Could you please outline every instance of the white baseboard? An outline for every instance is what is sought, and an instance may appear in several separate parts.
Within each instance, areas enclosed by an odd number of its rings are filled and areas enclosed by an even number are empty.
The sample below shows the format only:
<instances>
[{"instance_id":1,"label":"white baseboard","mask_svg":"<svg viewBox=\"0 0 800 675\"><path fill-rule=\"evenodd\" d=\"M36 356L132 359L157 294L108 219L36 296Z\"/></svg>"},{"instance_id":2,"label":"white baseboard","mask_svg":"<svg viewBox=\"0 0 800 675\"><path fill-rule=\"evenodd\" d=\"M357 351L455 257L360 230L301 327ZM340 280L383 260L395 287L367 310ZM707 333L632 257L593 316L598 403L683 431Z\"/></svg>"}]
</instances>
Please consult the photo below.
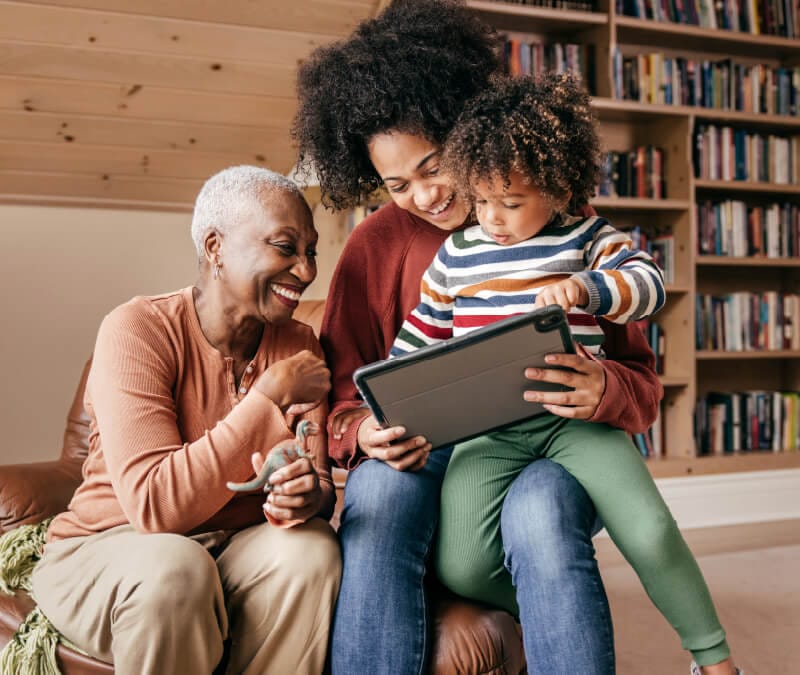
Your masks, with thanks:
<instances>
[{"instance_id":1,"label":"white baseboard","mask_svg":"<svg viewBox=\"0 0 800 675\"><path fill-rule=\"evenodd\" d=\"M681 529L702 528L796 519L800 519L800 469L788 469L657 479L656 483ZM604 530L600 536L607 536Z\"/></svg>"}]
</instances>

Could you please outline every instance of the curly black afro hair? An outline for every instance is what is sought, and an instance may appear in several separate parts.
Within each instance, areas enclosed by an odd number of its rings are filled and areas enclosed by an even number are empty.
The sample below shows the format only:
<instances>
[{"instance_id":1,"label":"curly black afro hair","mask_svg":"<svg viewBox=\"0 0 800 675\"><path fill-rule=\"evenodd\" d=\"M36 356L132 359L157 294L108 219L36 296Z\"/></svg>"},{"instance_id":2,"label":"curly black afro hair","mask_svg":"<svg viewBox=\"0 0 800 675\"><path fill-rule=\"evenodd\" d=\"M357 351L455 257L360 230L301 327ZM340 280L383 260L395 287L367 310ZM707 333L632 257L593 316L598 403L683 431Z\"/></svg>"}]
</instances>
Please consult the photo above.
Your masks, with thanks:
<instances>
[{"instance_id":1,"label":"curly black afro hair","mask_svg":"<svg viewBox=\"0 0 800 675\"><path fill-rule=\"evenodd\" d=\"M573 75L552 73L537 77L494 77L491 86L468 104L446 141L441 166L452 176L458 191L464 195L471 195L475 181L501 178L507 182L512 171L517 171L529 180L554 207L572 212L586 205L593 194L601 171L601 153L596 120L590 107L590 96Z\"/></svg>"},{"instance_id":2,"label":"curly black afro hair","mask_svg":"<svg viewBox=\"0 0 800 675\"><path fill-rule=\"evenodd\" d=\"M379 187L381 182L368 157L367 143L374 135L394 130L420 135L437 145L443 143L467 100L486 87L491 74L499 71L498 40L494 30L474 17L459 0L394 0L378 17L361 23L349 38L317 49L299 69L297 87L299 106L291 131L299 150L299 166L307 171L309 162L315 166L325 204L340 209L356 205Z\"/></svg>"}]
</instances>

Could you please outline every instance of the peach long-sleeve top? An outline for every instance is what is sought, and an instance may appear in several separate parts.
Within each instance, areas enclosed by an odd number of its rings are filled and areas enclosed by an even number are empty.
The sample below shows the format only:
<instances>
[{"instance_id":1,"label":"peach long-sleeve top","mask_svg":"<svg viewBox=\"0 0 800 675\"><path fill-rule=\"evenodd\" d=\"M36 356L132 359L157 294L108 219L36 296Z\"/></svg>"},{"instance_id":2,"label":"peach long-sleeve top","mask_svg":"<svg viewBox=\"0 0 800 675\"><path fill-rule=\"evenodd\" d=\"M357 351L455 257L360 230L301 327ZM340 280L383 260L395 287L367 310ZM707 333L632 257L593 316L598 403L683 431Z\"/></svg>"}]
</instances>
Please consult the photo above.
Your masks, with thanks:
<instances>
[{"instance_id":1,"label":"peach long-sleeve top","mask_svg":"<svg viewBox=\"0 0 800 675\"><path fill-rule=\"evenodd\" d=\"M246 481L254 475L250 460L253 452L267 453L277 442L294 437L276 403L251 386L268 366L307 348L322 357L322 351L311 328L294 320L279 326L266 324L260 344L237 389L231 357L225 357L207 341L199 325L191 287L166 295L135 298L113 310L100 325L84 401L90 418L89 454L83 466L83 481L66 510L55 518L48 531L48 540L93 534L123 524L132 524L138 531L188 534L219 529L239 529L264 521L263 493L236 494L226 487L226 481ZM305 416L319 424L322 434L309 437L309 448L321 479L331 483L324 430L328 406L322 405Z\"/></svg>"}]
</instances>

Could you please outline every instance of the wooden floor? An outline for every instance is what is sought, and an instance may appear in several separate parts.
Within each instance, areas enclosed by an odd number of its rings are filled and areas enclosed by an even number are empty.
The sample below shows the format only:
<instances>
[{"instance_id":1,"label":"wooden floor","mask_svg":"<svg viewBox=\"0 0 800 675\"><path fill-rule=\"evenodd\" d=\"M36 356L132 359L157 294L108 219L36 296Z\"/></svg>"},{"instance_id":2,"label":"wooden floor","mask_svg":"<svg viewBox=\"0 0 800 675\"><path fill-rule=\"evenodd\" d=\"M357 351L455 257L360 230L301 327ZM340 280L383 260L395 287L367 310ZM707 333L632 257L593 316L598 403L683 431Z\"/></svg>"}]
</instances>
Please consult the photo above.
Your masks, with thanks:
<instances>
[{"instance_id":1,"label":"wooden floor","mask_svg":"<svg viewBox=\"0 0 800 675\"><path fill-rule=\"evenodd\" d=\"M716 607L738 665L744 669L746 675L800 675L800 520L692 531L684 533L709 584ZM596 540L601 569L610 601L615 631L618 675L688 675L689 654L681 649L679 639L650 602L632 570L616 551L609 540Z\"/></svg>"}]
</instances>

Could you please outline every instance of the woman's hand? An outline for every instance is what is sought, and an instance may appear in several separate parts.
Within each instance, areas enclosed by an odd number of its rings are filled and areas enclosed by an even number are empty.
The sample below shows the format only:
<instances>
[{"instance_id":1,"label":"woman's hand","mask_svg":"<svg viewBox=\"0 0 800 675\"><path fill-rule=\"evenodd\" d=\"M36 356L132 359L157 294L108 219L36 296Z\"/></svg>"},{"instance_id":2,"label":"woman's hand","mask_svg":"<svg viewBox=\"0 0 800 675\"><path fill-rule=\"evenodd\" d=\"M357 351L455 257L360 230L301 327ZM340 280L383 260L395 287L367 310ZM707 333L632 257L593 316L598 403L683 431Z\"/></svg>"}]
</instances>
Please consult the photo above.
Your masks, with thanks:
<instances>
[{"instance_id":1,"label":"woman's hand","mask_svg":"<svg viewBox=\"0 0 800 675\"><path fill-rule=\"evenodd\" d=\"M316 515L321 508L323 496L318 475L309 458L300 458L276 471L270 477L269 482L272 487L263 509L275 520L304 522ZM264 460L260 454L254 453L251 458L253 469L257 475L263 466Z\"/></svg>"},{"instance_id":2,"label":"woman's hand","mask_svg":"<svg viewBox=\"0 0 800 675\"><path fill-rule=\"evenodd\" d=\"M605 388L605 371L601 364L591 358L582 345L576 344L577 354L551 354L546 357L547 365L567 367L573 370L563 370L548 368L527 368L524 373L526 378L537 381L561 384L571 387L573 391L555 391L549 392L528 390L523 393L526 401L543 403L546 410L558 416L577 419L588 419L593 416L602 398Z\"/></svg>"},{"instance_id":3,"label":"woman's hand","mask_svg":"<svg viewBox=\"0 0 800 675\"><path fill-rule=\"evenodd\" d=\"M551 284L538 291L534 306L534 308L539 308L554 304L559 305L567 312L574 307L581 307L586 306L589 302L589 296L586 287L578 280L572 278L568 278L559 282Z\"/></svg>"},{"instance_id":4,"label":"woman's hand","mask_svg":"<svg viewBox=\"0 0 800 675\"><path fill-rule=\"evenodd\" d=\"M359 447L369 457L383 461L391 467L399 471L416 471L422 468L426 463L432 447L423 436L417 436L409 439L399 440L406 432L405 428L400 426L383 429L371 414L360 425L357 438Z\"/></svg>"},{"instance_id":5,"label":"woman's hand","mask_svg":"<svg viewBox=\"0 0 800 675\"><path fill-rule=\"evenodd\" d=\"M294 404L312 404L314 408L330 391L330 372L323 360L308 350L304 350L273 364L255 381L254 386L271 399L284 411ZM296 405L289 413L297 415L306 412L310 409L307 405L299 409Z\"/></svg>"}]
</instances>

